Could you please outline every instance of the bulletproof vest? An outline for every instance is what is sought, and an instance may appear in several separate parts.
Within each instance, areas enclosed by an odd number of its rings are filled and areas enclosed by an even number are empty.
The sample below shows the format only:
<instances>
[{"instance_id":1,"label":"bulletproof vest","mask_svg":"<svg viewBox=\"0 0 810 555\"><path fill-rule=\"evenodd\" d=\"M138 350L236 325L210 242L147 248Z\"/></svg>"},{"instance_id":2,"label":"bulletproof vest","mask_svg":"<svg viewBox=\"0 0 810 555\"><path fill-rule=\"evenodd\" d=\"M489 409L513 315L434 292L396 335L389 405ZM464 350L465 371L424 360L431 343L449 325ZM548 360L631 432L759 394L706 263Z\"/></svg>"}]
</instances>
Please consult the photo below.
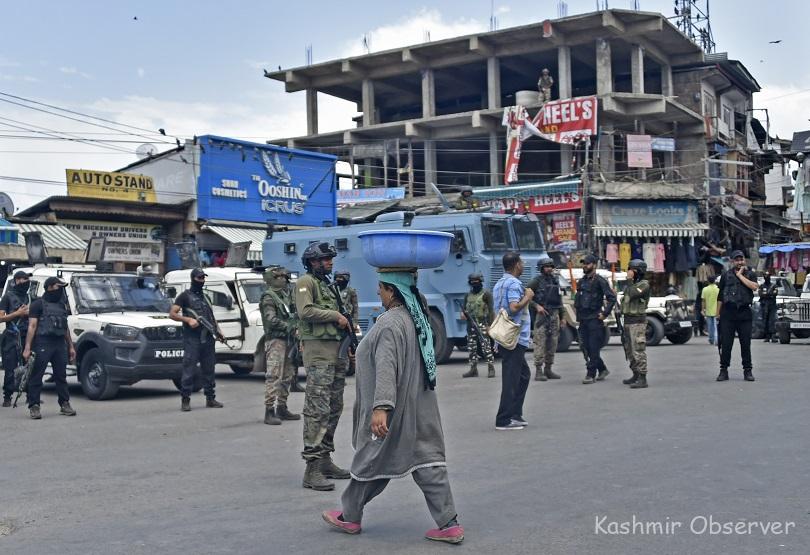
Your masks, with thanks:
<instances>
[{"instance_id":1,"label":"bulletproof vest","mask_svg":"<svg viewBox=\"0 0 810 555\"><path fill-rule=\"evenodd\" d=\"M751 306L753 300L753 291L744 285L737 277L733 270L729 270L725 276L723 292L721 292L723 304L732 304L739 307Z\"/></svg>"},{"instance_id":2,"label":"bulletproof vest","mask_svg":"<svg viewBox=\"0 0 810 555\"><path fill-rule=\"evenodd\" d=\"M547 309L555 310L562 307L562 298L558 278L553 275L548 276L543 274L539 276L538 289L535 293L535 302Z\"/></svg>"},{"instance_id":3,"label":"bulletproof vest","mask_svg":"<svg viewBox=\"0 0 810 555\"><path fill-rule=\"evenodd\" d=\"M354 302L355 295L351 295L355 290L348 285L345 289L341 290L338 288L341 296L341 300L345 309L347 313L352 314L354 309Z\"/></svg>"},{"instance_id":4,"label":"bulletproof vest","mask_svg":"<svg viewBox=\"0 0 810 555\"><path fill-rule=\"evenodd\" d=\"M290 302L288 293L284 291L276 291L269 288L263 293L260 304L263 308L266 304L270 304L275 308L276 317L282 320L287 321L291 320L293 317L290 307ZM277 329L271 329L270 331L265 331L265 337L275 339L287 339L288 335L285 330ZM269 329L269 323L265 315L264 310L261 310L263 325L265 330Z\"/></svg>"},{"instance_id":5,"label":"bulletproof vest","mask_svg":"<svg viewBox=\"0 0 810 555\"><path fill-rule=\"evenodd\" d=\"M20 334L25 335L27 332L29 321L28 317L24 316L12 321L6 323L5 333L12 334ZM22 306L30 303L28 295L19 295L12 287L6 294L10 301L10 308L9 313L15 312L17 310Z\"/></svg>"},{"instance_id":6,"label":"bulletproof vest","mask_svg":"<svg viewBox=\"0 0 810 555\"><path fill-rule=\"evenodd\" d=\"M488 310L487 304L484 298L485 293L483 290L478 293L468 293L465 300L465 310L478 322L483 322L487 314Z\"/></svg>"},{"instance_id":7,"label":"bulletproof vest","mask_svg":"<svg viewBox=\"0 0 810 555\"><path fill-rule=\"evenodd\" d=\"M579 311L596 312L602 309L604 301L603 293L598 283L602 276L597 275L593 278L583 278L578 281L578 289L575 301L575 308Z\"/></svg>"},{"instance_id":8,"label":"bulletproof vest","mask_svg":"<svg viewBox=\"0 0 810 555\"><path fill-rule=\"evenodd\" d=\"M43 314L38 320L36 335L39 337L53 338L64 337L68 329L68 310L62 301L54 302L48 302L43 299Z\"/></svg>"},{"instance_id":9,"label":"bulletproof vest","mask_svg":"<svg viewBox=\"0 0 810 555\"><path fill-rule=\"evenodd\" d=\"M645 294L640 297L631 299L628 291L646 282L643 280L639 280L639 281L626 286L624 294L622 298L621 307L621 311L624 316L645 316L650 297L650 290L648 288Z\"/></svg>"},{"instance_id":10,"label":"bulletproof vest","mask_svg":"<svg viewBox=\"0 0 810 555\"><path fill-rule=\"evenodd\" d=\"M208 302L204 297L202 293L198 294L189 289L187 290L189 301L189 308L195 311L196 314L214 324L215 321L212 308ZM201 326L193 330L188 329L192 331L199 332L203 331ZM188 326L184 323L184 329Z\"/></svg>"},{"instance_id":11,"label":"bulletproof vest","mask_svg":"<svg viewBox=\"0 0 810 555\"><path fill-rule=\"evenodd\" d=\"M314 291L313 302L317 308L324 310L338 311L337 303L333 294L329 289L328 285L322 280L318 279L311 274L307 273L299 279L296 286L301 289L305 285L308 289L312 284ZM311 322L301 318L300 321L300 336L302 340L341 340L342 334L337 326L335 322Z\"/></svg>"}]
</instances>

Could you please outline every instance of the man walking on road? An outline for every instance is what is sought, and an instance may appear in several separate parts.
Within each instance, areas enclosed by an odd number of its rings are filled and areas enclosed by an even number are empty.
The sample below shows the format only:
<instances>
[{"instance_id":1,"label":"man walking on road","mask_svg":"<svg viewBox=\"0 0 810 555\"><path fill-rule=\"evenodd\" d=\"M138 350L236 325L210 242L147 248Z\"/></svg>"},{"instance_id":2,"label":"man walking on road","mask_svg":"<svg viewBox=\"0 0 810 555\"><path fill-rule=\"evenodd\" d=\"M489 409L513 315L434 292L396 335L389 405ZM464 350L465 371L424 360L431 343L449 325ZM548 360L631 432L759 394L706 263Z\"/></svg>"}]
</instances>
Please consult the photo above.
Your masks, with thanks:
<instances>
[{"instance_id":1,"label":"man walking on road","mask_svg":"<svg viewBox=\"0 0 810 555\"><path fill-rule=\"evenodd\" d=\"M751 344L752 322L753 318L751 307L754 291L758 290L758 285L755 273L745 265L745 258L742 251L736 250L731 255L733 267L722 274L719 285L720 293L720 300L718 304L718 315L720 322L720 338L721 350L720 371L716 381L727 381L735 333L739 338L742 360L744 381L755 381L752 371Z\"/></svg>"},{"instance_id":2,"label":"man walking on road","mask_svg":"<svg viewBox=\"0 0 810 555\"><path fill-rule=\"evenodd\" d=\"M605 340L606 329L603 322L611 313L616 302L616 296L607 280L599 275L596 270L598 259L594 254L588 254L582 259L584 275L577 283L577 292L575 302L576 316L579 323L579 339L587 357L586 376L582 384L592 384L596 381L603 381L610 372L601 358L600 352Z\"/></svg>"}]
</instances>

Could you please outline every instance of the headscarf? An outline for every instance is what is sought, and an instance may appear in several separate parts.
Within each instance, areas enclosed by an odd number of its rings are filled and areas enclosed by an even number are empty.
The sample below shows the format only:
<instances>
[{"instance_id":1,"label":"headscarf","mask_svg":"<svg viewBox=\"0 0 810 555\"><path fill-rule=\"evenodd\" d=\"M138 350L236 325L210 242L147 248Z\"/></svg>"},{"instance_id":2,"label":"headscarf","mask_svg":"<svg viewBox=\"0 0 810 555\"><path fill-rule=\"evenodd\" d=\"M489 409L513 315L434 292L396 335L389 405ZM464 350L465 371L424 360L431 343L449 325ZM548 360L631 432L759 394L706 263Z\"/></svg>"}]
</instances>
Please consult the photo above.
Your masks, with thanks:
<instances>
[{"instance_id":1,"label":"headscarf","mask_svg":"<svg viewBox=\"0 0 810 555\"><path fill-rule=\"evenodd\" d=\"M433 332L427 316L422 307L416 287L414 272L397 269L389 272L382 268L378 273L379 281L396 287L404 299L406 307L414 323L427 379L427 388L434 389L436 382L436 361L433 342Z\"/></svg>"}]
</instances>

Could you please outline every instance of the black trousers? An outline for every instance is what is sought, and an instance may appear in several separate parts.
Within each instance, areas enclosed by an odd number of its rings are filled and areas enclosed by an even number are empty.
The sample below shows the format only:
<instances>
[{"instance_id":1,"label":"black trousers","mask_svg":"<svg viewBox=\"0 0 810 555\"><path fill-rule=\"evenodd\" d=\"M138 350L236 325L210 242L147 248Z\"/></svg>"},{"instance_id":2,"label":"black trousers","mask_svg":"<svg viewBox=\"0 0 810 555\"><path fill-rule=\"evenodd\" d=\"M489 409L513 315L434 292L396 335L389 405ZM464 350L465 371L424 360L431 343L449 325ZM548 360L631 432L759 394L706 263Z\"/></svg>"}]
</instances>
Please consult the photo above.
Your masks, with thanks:
<instances>
[{"instance_id":1,"label":"black trousers","mask_svg":"<svg viewBox=\"0 0 810 555\"><path fill-rule=\"evenodd\" d=\"M35 337L32 346L32 351L36 356L33 370L28 383L27 395L29 408L41 404L40 400L45 371L49 362L51 365L58 399L60 406L69 400L69 393L66 381L66 368L68 361L68 352L66 340L62 337Z\"/></svg>"},{"instance_id":2,"label":"black trousers","mask_svg":"<svg viewBox=\"0 0 810 555\"><path fill-rule=\"evenodd\" d=\"M735 333L738 335L741 351L743 369L752 369L751 347L752 319L726 318L720 317L720 339L721 351L720 364L721 368L727 369L730 365Z\"/></svg>"},{"instance_id":3,"label":"black trousers","mask_svg":"<svg viewBox=\"0 0 810 555\"><path fill-rule=\"evenodd\" d=\"M22 360L21 355L27 336L7 333L4 333L0 340L2 347L2 365L4 370L3 389L3 394L4 398L10 398L14 392L14 370L21 364Z\"/></svg>"},{"instance_id":4,"label":"black trousers","mask_svg":"<svg viewBox=\"0 0 810 555\"><path fill-rule=\"evenodd\" d=\"M501 347L502 359L502 388L499 407L496 418L496 426L504 426L509 424L513 417L522 417L524 400L530 380L531 373L525 358L527 347L518 344L512 351Z\"/></svg>"},{"instance_id":5,"label":"black trousers","mask_svg":"<svg viewBox=\"0 0 810 555\"><path fill-rule=\"evenodd\" d=\"M202 344L199 337L187 337L184 340L183 368L181 382L181 396L185 398L190 397L194 389L195 379L198 373L197 366L199 364L205 397L210 398L215 398L215 370L216 358L214 341L210 338Z\"/></svg>"},{"instance_id":6,"label":"black trousers","mask_svg":"<svg viewBox=\"0 0 810 555\"><path fill-rule=\"evenodd\" d=\"M587 376L596 377L597 372L603 372L607 369L605 364L601 358L601 349L603 345L605 336L605 330L603 322L597 318L581 320L579 327L579 339L588 359L586 364L587 372Z\"/></svg>"},{"instance_id":7,"label":"black trousers","mask_svg":"<svg viewBox=\"0 0 810 555\"><path fill-rule=\"evenodd\" d=\"M775 301L761 303L764 332L764 338L769 339L775 335L775 327L777 306Z\"/></svg>"}]
</instances>

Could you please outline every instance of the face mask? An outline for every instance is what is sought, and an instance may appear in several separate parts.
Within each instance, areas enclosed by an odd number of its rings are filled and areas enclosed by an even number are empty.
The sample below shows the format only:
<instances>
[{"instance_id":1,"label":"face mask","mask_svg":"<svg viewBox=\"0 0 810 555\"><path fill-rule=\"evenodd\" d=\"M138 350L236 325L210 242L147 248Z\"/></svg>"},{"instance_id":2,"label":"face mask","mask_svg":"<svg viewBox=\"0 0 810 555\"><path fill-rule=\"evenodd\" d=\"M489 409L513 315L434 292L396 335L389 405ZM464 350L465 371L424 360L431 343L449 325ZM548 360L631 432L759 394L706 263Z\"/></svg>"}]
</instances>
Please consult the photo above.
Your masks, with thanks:
<instances>
[{"instance_id":1,"label":"face mask","mask_svg":"<svg viewBox=\"0 0 810 555\"><path fill-rule=\"evenodd\" d=\"M46 291L43 296L47 302L58 302L62 300L62 289L57 289L52 291Z\"/></svg>"},{"instance_id":2,"label":"face mask","mask_svg":"<svg viewBox=\"0 0 810 555\"><path fill-rule=\"evenodd\" d=\"M342 280L336 280L335 282L336 284L341 290L345 289L348 285L348 281L344 280L340 279Z\"/></svg>"},{"instance_id":3,"label":"face mask","mask_svg":"<svg viewBox=\"0 0 810 555\"><path fill-rule=\"evenodd\" d=\"M479 283L477 283L471 285L471 289L473 293L479 293L483 289L483 285Z\"/></svg>"},{"instance_id":4,"label":"face mask","mask_svg":"<svg viewBox=\"0 0 810 555\"><path fill-rule=\"evenodd\" d=\"M26 282L22 283L19 283L14 285L14 289L16 293L23 295L27 294L29 291L30 286L30 282Z\"/></svg>"},{"instance_id":5,"label":"face mask","mask_svg":"<svg viewBox=\"0 0 810 555\"><path fill-rule=\"evenodd\" d=\"M287 281L285 276L280 276L270 280L270 287L274 289L284 289L287 285Z\"/></svg>"},{"instance_id":6,"label":"face mask","mask_svg":"<svg viewBox=\"0 0 810 555\"><path fill-rule=\"evenodd\" d=\"M203 291L204 283L205 282L201 282L194 280L192 280L191 286L191 290L196 293L200 293Z\"/></svg>"}]
</instances>

